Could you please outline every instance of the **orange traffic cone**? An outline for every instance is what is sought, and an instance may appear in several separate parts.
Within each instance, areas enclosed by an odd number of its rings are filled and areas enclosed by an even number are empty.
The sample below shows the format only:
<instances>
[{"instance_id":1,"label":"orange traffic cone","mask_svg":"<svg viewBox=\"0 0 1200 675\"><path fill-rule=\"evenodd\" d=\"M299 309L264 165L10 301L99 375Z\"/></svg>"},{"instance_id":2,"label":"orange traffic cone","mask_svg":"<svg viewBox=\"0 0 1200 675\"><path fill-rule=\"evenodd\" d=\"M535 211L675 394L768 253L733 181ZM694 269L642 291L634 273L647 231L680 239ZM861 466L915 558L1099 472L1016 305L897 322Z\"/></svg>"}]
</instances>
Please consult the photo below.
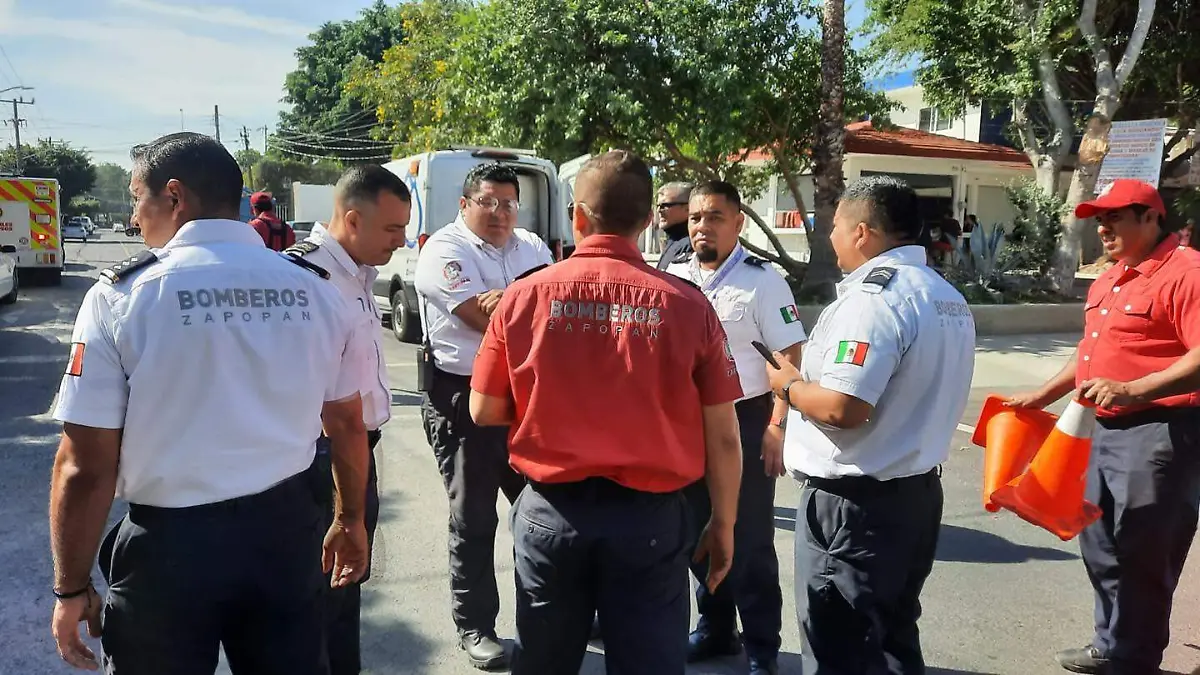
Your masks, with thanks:
<instances>
[{"instance_id":1,"label":"orange traffic cone","mask_svg":"<svg viewBox=\"0 0 1200 675\"><path fill-rule=\"evenodd\" d=\"M1101 510L1095 505L1084 501L1086 472L1091 445L1091 436L1095 423L1095 408L1089 403L1073 400L1058 421L1025 473L994 492L992 498L993 502L1015 513L1028 522L1051 532L1064 541L1070 540L1101 516Z\"/></svg>"},{"instance_id":2,"label":"orange traffic cone","mask_svg":"<svg viewBox=\"0 0 1200 675\"><path fill-rule=\"evenodd\" d=\"M1003 397L989 396L985 402L972 438L973 443L985 449L983 489L982 498L984 508L989 512L997 512L1001 508L991 500L993 493L1019 476L1026 468L1055 426L1057 416L1042 410L1005 407Z\"/></svg>"}]
</instances>

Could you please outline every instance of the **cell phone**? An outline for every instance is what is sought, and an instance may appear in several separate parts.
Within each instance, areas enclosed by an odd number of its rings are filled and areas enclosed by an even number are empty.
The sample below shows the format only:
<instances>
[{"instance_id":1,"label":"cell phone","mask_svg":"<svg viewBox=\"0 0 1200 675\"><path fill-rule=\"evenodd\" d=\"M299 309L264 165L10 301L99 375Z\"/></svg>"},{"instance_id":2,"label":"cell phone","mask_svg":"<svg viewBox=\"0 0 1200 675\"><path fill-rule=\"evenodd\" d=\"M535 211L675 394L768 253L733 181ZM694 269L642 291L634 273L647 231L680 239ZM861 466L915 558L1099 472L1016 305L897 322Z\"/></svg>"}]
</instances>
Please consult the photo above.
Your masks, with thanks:
<instances>
[{"instance_id":1,"label":"cell phone","mask_svg":"<svg viewBox=\"0 0 1200 675\"><path fill-rule=\"evenodd\" d=\"M756 341L751 341L752 346L756 349L771 366L776 369L780 369L781 367L771 351L763 343Z\"/></svg>"}]
</instances>

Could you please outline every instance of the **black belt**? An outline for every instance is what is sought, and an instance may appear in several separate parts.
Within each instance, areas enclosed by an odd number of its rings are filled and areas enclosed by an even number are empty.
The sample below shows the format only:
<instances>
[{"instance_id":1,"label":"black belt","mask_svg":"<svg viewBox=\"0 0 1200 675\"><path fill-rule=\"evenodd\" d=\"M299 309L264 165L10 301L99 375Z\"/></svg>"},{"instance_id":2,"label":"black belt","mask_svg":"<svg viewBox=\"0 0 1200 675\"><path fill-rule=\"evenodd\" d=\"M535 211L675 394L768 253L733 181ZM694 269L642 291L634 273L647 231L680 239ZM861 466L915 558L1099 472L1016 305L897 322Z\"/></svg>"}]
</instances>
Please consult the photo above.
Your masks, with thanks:
<instances>
[{"instance_id":1,"label":"black belt","mask_svg":"<svg viewBox=\"0 0 1200 675\"><path fill-rule=\"evenodd\" d=\"M909 487L935 479L940 479L942 471L940 465L929 472L917 475L886 480L881 480L868 476L847 476L835 478L828 478L805 476L804 481L808 484L822 490L848 499L867 498L894 493L904 488Z\"/></svg>"},{"instance_id":2,"label":"black belt","mask_svg":"<svg viewBox=\"0 0 1200 675\"><path fill-rule=\"evenodd\" d=\"M740 407L754 407L762 405L766 402L771 402L775 395L771 392L767 392L754 397L744 399L735 403L735 408Z\"/></svg>"},{"instance_id":3,"label":"black belt","mask_svg":"<svg viewBox=\"0 0 1200 675\"><path fill-rule=\"evenodd\" d=\"M1104 428L1110 430L1125 430L1148 424L1163 423L1174 423L1190 421L1200 422L1200 407L1176 407L1154 406L1149 408L1113 417L1097 417L1097 423Z\"/></svg>"},{"instance_id":4,"label":"black belt","mask_svg":"<svg viewBox=\"0 0 1200 675\"><path fill-rule=\"evenodd\" d=\"M548 498L560 496L576 499L603 500L641 498L658 495L669 497L676 495L680 491L674 491L666 493L653 493L633 489L606 478L594 477L578 481L559 483L547 483L528 480L531 489Z\"/></svg>"},{"instance_id":5,"label":"black belt","mask_svg":"<svg viewBox=\"0 0 1200 675\"><path fill-rule=\"evenodd\" d=\"M434 377L438 379L443 379L456 385L463 386L469 386L471 378L469 375L459 375L445 371L435 366L433 370Z\"/></svg>"},{"instance_id":6,"label":"black belt","mask_svg":"<svg viewBox=\"0 0 1200 675\"><path fill-rule=\"evenodd\" d=\"M129 517L134 520L166 516L206 516L222 512L239 511L257 512L267 505L278 500L302 481L307 481L309 471L306 469L261 492L211 503L184 507L163 507L132 503L129 504Z\"/></svg>"}]
</instances>

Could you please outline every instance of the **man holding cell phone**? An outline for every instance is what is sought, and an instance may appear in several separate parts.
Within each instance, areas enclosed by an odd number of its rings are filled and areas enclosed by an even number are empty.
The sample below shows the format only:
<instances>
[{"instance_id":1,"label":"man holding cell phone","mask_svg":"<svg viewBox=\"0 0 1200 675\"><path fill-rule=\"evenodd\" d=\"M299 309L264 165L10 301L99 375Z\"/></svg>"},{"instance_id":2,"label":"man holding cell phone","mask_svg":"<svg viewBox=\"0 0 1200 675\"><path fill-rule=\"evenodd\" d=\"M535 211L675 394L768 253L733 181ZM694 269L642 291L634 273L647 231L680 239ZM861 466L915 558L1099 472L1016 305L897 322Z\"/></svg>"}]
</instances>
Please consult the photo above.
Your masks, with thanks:
<instances>
[{"instance_id":1,"label":"man holding cell phone","mask_svg":"<svg viewBox=\"0 0 1200 675\"><path fill-rule=\"evenodd\" d=\"M677 256L665 270L698 285L714 306L728 337L728 345L739 374L744 395L736 404L743 452L743 469L735 537L734 565L729 580L712 592L701 583L696 586L699 622L689 641L689 663L739 653L744 642L752 675L774 675L780 643L782 600L774 541L774 510L775 478L783 474L783 431L788 409L785 401L773 399L766 371L755 341L781 353L785 359L797 363L806 337L789 285L765 260L748 255L738 240L744 226L740 195L732 184L712 181L692 190L689 205L689 234L692 246ZM711 508L703 480L685 491L698 523L707 522ZM703 565L692 565L698 581L704 580ZM739 613L744 630L740 638L735 630Z\"/></svg>"}]
</instances>

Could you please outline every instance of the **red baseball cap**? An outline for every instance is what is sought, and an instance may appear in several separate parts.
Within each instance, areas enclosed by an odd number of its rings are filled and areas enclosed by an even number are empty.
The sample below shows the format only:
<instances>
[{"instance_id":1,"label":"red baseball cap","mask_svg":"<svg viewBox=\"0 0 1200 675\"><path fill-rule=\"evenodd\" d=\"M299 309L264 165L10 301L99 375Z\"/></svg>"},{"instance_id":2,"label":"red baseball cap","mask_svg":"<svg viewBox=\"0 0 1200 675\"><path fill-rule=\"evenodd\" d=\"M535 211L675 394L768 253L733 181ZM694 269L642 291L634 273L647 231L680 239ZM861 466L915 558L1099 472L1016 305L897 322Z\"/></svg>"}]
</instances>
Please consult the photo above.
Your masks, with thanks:
<instances>
[{"instance_id":1,"label":"red baseball cap","mask_svg":"<svg viewBox=\"0 0 1200 675\"><path fill-rule=\"evenodd\" d=\"M1076 207L1075 214L1077 218L1091 218L1103 212L1125 208L1136 205L1144 206L1155 210L1162 216L1166 216L1166 209L1158 190L1150 184L1132 179L1117 179L1104 188L1094 200L1081 203Z\"/></svg>"},{"instance_id":2,"label":"red baseball cap","mask_svg":"<svg viewBox=\"0 0 1200 675\"><path fill-rule=\"evenodd\" d=\"M261 208L269 208L273 207L273 196L268 192L261 191L254 193L251 197L250 202L253 206Z\"/></svg>"}]
</instances>

